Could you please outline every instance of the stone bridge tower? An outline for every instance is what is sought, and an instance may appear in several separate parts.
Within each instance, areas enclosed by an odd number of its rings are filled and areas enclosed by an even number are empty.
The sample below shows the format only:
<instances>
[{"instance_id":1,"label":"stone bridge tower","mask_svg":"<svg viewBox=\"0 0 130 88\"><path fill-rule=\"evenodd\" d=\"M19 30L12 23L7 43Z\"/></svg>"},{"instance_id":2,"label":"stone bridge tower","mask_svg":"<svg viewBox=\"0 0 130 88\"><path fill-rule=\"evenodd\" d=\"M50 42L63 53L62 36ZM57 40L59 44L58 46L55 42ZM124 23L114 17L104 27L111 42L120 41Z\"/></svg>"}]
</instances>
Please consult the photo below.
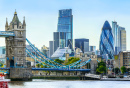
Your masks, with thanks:
<instances>
[{"instance_id":1,"label":"stone bridge tower","mask_svg":"<svg viewBox=\"0 0 130 88\"><path fill-rule=\"evenodd\" d=\"M15 10L14 16L11 22L10 21L10 25L8 25L8 22L6 18L5 32L6 31L14 32L15 36L13 37L9 36L11 37L7 37L5 38L6 46L6 67L10 67L10 75L9 73L8 78L15 80L27 80L31 78L32 77L32 73L31 68L27 68L26 65L26 51L25 53L26 49L26 29L25 16L22 24L21 22L20 22L17 15L17 13Z\"/></svg>"},{"instance_id":2,"label":"stone bridge tower","mask_svg":"<svg viewBox=\"0 0 130 88\"><path fill-rule=\"evenodd\" d=\"M26 51L25 53L26 47L26 28L25 17L22 24L21 22L20 22L17 15L17 13L15 10L14 16L11 22L10 21L10 25L8 25L7 17L6 20L5 31L10 31L14 32L15 36L13 37L6 37L5 41L6 43L6 59L7 57L6 66L9 67L24 67L25 65Z\"/></svg>"}]
</instances>

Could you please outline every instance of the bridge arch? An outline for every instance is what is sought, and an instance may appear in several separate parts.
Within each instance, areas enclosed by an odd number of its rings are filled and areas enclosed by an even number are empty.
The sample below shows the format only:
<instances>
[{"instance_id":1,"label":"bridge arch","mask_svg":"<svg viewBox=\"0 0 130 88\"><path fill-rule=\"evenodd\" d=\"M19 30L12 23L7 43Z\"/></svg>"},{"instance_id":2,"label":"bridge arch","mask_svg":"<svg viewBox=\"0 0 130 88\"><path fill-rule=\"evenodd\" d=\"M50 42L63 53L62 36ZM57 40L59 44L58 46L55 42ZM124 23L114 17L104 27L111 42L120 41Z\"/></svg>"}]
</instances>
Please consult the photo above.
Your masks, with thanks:
<instances>
[{"instance_id":1,"label":"bridge arch","mask_svg":"<svg viewBox=\"0 0 130 88\"><path fill-rule=\"evenodd\" d=\"M10 60L10 67L13 68L14 66L14 60Z\"/></svg>"}]
</instances>

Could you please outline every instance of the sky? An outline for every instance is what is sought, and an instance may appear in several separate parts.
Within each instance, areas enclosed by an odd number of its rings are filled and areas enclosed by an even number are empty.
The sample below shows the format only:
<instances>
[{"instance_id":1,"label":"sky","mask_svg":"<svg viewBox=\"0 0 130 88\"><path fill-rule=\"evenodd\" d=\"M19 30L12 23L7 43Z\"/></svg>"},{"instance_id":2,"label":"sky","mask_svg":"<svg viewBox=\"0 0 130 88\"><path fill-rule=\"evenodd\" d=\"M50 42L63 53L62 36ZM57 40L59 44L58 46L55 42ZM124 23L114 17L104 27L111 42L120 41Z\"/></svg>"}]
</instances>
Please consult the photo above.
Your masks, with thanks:
<instances>
[{"instance_id":1,"label":"sky","mask_svg":"<svg viewBox=\"0 0 130 88\"><path fill-rule=\"evenodd\" d=\"M72 9L73 19L73 37L74 39L79 38L85 38L89 39L90 43L88 44L91 45L96 46L97 49L99 49L99 40L101 32L101 29L105 21L108 20L110 24L111 25L112 25L112 21L117 21L117 24L123 27L125 27L126 31L127 41L127 50L130 50L130 45L129 47L130 41L130 8L130 0L20 0L22 1L16 0L0 0L0 31L4 31L5 30L5 26L6 18L7 16L9 24L12 21L15 10L16 9L18 16L19 20L23 23L23 18L25 15L26 25L26 36L31 42L33 44L40 49L43 45L48 46L49 46L49 41L53 40L53 32L57 32L58 15L58 11L62 9ZM0 46L5 46L5 40L4 38L0 38Z\"/></svg>"}]
</instances>

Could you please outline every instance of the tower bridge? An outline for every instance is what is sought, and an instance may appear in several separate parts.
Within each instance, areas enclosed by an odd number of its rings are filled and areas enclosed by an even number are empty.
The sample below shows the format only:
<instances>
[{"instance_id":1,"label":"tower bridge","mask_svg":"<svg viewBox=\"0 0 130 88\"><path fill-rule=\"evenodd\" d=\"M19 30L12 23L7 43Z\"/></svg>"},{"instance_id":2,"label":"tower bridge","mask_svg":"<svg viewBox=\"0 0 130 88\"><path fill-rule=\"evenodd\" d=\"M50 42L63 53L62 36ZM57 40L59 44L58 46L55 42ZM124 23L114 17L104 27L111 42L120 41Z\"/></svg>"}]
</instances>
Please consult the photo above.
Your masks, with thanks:
<instances>
[{"instance_id":1,"label":"tower bridge","mask_svg":"<svg viewBox=\"0 0 130 88\"><path fill-rule=\"evenodd\" d=\"M32 44L26 37L26 29L25 16L22 23L19 20L17 14L17 13L15 10L14 16L9 25L6 17L6 20L5 31L0 31L0 37L5 37L6 49L6 68L0 68L0 72L2 72L8 74L8 78L15 79L19 79L30 78L34 75L32 75L32 71L42 70L47 71L79 71L90 72L90 69L79 69L83 66L91 61L91 59L88 59L88 60L81 63L81 60L78 61L74 63L67 65L63 65L59 63L58 63L44 55L41 51ZM42 62L46 63L46 68L35 68L27 67L26 58L27 54L28 55L32 58L38 63L41 63L42 65ZM38 55L33 54L30 50L26 48L26 41L35 52ZM43 65L45 65L44 63Z\"/></svg>"}]
</instances>

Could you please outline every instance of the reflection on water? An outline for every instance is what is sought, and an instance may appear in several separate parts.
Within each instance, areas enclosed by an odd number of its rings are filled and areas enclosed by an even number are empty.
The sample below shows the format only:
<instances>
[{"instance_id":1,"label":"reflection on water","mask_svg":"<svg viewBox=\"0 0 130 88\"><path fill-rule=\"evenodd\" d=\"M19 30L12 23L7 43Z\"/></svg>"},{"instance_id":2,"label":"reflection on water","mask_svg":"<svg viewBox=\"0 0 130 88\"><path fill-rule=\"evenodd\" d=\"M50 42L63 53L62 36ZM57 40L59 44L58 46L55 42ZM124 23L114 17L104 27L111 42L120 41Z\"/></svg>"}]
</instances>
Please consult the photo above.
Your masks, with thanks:
<instances>
[{"instance_id":1,"label":"reflection on water","mask_svg":"<svg viewBox=\"0 0 130 88\"><path fill-rule=\"evenodd\" d=\"M58 80L47 80L37 79L32 80L34 81L26 82L10 82L9 84L9 88L130 88L130 82L128 81L79 81L81 80L77 81L78 80L74 81Z\"/></svg>"},{"instance_id":2,"label":"reflection on water","mask_svg":"<svg viewBox=\"0 0 130 88\"><path fill-rule=\"evenodd\" d=\"M24 86L24 83L26 82L13 82L15 81L8 83L13 86L13 85Z\"/></svg>"}]
</instances>

